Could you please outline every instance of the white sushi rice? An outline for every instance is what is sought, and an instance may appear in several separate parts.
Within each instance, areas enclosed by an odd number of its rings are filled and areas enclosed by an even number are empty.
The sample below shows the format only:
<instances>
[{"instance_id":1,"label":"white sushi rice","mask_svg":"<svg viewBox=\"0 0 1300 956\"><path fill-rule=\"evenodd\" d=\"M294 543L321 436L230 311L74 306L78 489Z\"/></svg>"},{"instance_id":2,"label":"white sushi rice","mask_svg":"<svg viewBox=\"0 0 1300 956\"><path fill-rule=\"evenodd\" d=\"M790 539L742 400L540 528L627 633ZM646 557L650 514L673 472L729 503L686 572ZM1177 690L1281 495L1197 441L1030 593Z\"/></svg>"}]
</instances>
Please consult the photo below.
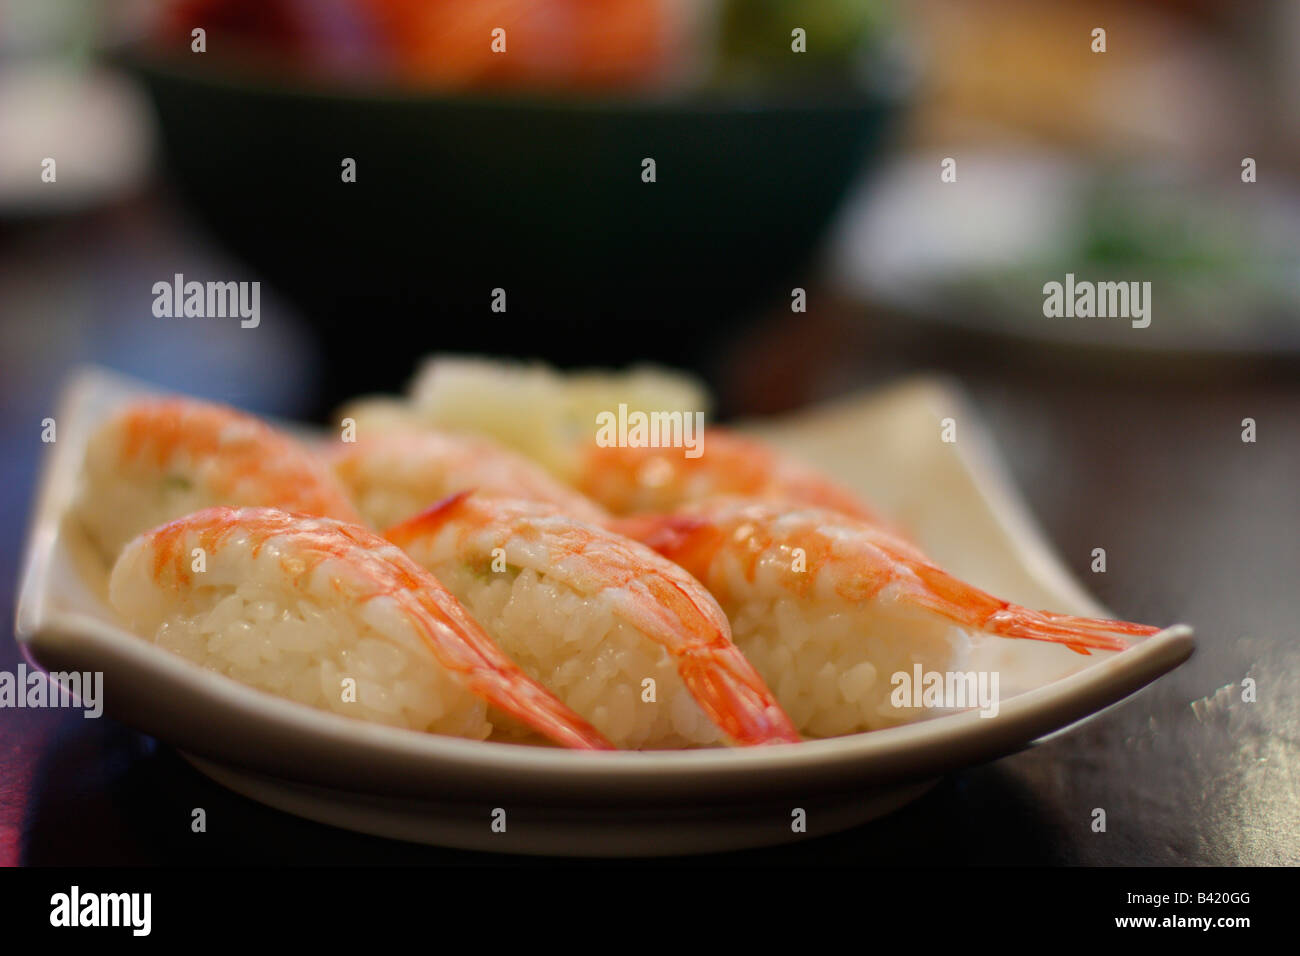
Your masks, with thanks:
<instances>
[{"instance_id":1,"label":"white sushi rice","mask_svg":"<svg viewBox=\"0 0 1300 956\"><path fill-rule=\"evenodd\" d=\"M521 668L590 722L614 744L624 748L672 748L723 743L723 735L700 708L683 683L669 651L615 615L609 594L586 597L562 582L531 569L510 568L498 573L449 560L432 565L436 577L458 598ZM654 701L644 700L646 678L653 679Z\"/></svg>"},{"instance_id":2,"label":"white sushi rice","mask_svg":"<svg viewBox=\"0 0 1300 956\"><path fill-rule=\"evenodd\" d=\"M88 441L74 511L88 537L108 566L127 542L142 531L213 505L239 505L275 507L357 521L344 491L326 467L302 447L253 418L223 407L188 401L178 408L163 408L146 401L141 418L139 408L130 405L101 425ZM132 431L157 428L132 451Z\"/></svg>"},{"instance_id":3,"label":"white sushi rice","mask_svg":"<svg viewBox=\"0 0 1300 956\"><path fill-rule=\"evenodd\" d=\"M362 441L330 456L335 475L350 494L352 502L371 526L383 530L411 517L451 494L471 490L484 497L514 497L551 503L582 520L600 523L606 517L602 509L559 481L538 464L485 438L432 431L428 427L395 429L377 440Z\"/></svg>"},{"instance_id":4,"label":"white sushi rice","mask_svg":"<svg viewBox=\"0 0 1300 956\"><path fill-rule=\"evenodd\" d=\"M188 588L159 587L153 576L153 552L145 538L137 538L122 552L110 579L110 602L136 631L176 654L248 685L323 710L392 726L480 739L492 732L485 703L461 685L459 678L442 667L406 615L391 598L379 596L358 603L348 598L347 582L356 574L343 560L326 559L310 574L290 581L297 560L273 539L254 553L240 537L229 541L207 559L207 568ZM355 680L355 701L344 694L346 677Z\"/></svg>"},{"instance_id":5,"label":"white sushi rice","mask_svg":"<svg viewBox=\"0 0 1300 956\"><path fill-rule=\"evenodd\" d=\"M727 598L722 603L732 625L733 639L771 689L801 734L823 737L873 730L914 721L935 713L924 708L893 706L893 676L899 671L912 676L916 663L926 672L965 671L972 640L962 628L881 595L868 605L854 604L829 591L806 598L790 595L775 581L764 577L781 573L773 564L761 563L753 581L736 558L722 555L717 569Z\"/></svg>"},{"instance_id":6,"label":"white sushi rice","mask_svg":"<svg viewBox=\"0 0 1300 956\"><path fill-rule=\"evenodd\" d=\"M199 462L179 454L169 474L161 476L151 462L123 463L121 453L124 437L119 426L113 423L95 433L88 442L79 492L74 507L84 529L107 563L115 559L123 546L141 531L212 505L214 500L209 473L220 468L222 464L215 455ZM231 440L236 442L241 436L232 433ZM240 427L237 422L231 432L237 432Z\"/></svg>"},{"instance_id":7,"label":"white sushi rice","mask_svg":"<svg viewBox=\"0 0 1300 956\"><path fill-rule=\"evenodd\" d=\"M440 499L437 491L421 494L409 483L401 481L405 476L399 475L391 482L373 481L363 486L355 483L351 487L353 503L372 529L387 529L405 519L410 518Z\"/></svg>"}]
</instances>

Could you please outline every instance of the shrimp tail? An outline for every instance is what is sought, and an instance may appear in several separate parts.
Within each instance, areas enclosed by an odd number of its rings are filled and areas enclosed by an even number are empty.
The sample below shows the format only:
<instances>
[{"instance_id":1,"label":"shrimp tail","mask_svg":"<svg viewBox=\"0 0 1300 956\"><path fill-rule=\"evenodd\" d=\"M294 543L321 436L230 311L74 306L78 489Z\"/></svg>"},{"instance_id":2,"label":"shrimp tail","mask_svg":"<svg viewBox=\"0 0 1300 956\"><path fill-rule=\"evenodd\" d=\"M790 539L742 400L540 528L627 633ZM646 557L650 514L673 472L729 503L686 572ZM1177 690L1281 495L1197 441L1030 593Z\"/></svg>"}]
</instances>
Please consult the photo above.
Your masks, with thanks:
<instances>
[{"instance_id":1,"label":"shrimp tail","mask_svg":"<svg viewBox=\"0 0 1300 956\"><path fill-rule=\"evenodd\" d=\"M474 489L470 488L451 494L433 503L422 511L399 523L381 531L382 537L402 548L419 534L433 532L453 517L457 508L465 502L473 493Z\"/></svg>"},{"instance_id":2,"label":"shrimp tail","mask_svg":"<svg viewBox=\"0 0 1300 956\"><path fill-rule=\"evenodd\" d=\"M725 650L713 649L706 656L687 653L679 662L678 671L688 689L706 715L723 730L731 740L740 745L800 742L800 736L790 719L737 648L732 647Z\"/></svg>"},{"instance_id":3,"label":"shrimp tail","mask_svg":"<svg viewBox=\"0 0 1300 956\"><path fill-rule=\"evenodd\" d=\"M1124 636L1143 636L1157 633L1160 628L1127 622L1036 611L998 599L957 579L933 565L915 564L910 567L924 585L914 597L917 603L958 623L1007 638L1026 639L1064 644L1078 653L1089 654L1091 649L1119 651L1129 646Z\"/></svg>"},{"instance_id":4,"label":"shrimp tail","mask_svg":"<svg viewBox=\"0 0 1300 956\"><path fill-rule=\"evenodd\" d=\"M668 513L664 514L643 514L611 518L606 526L617 534L636 540L671 560L684 563L675 556L699 537L716 537L715 528L707 518L692 515Z\"/></svg>"},{"instance_id":5,"label":"shrimp tail","mask_svg":"<svg viewBox=\"0 0 1300 956\"><path fill-rule=\"evenodd\" d=\"M514 717L551 740L568 748L582 750L613 750L617 748L574 711L539 686L529 686L520 681L502 682L494 679L485 680L476 675L467 677L466 685L501 711Z\"/></svg>"},{"instance_id":6,"label":"shrimp tail","mask_svg":"<svg viewBox=\"0 0 1300 956\"><path fill-rule=\"evenodd\" d=\"M1066 645L1080 654L1090 654L1089 649L1119 651L1129 646L1125 638L1156 634L1160 628L1114 620L1088 618L1034 610L995 598L905 550L905 544L885 536L875 540L889 551L891 559L913 575L914 586L907 589L906 600L967 627L1008 638L1036 640ZM636 539L689 568L706 567L712 552L724 545L725 537L708 518L689 514L629 516L615 520L616 531Z\"/></svg>"},{"instance_id":7,"label":"shrimp tail","mask_svg":"<svg viewBox=\"0 0 1300 956\"><path fill-rule=\"evenodd\" d=\"M673 653L682 682L705 713L736 745L799 742L798 731L751 663L731 640L729 623L717 603L702 604L697 593L672 581L651 589L652 603L626 602L620 607L627 620L664 644ZM681 644L675 635L693 631L695 639Z\"/></svg>"}]
</instances>

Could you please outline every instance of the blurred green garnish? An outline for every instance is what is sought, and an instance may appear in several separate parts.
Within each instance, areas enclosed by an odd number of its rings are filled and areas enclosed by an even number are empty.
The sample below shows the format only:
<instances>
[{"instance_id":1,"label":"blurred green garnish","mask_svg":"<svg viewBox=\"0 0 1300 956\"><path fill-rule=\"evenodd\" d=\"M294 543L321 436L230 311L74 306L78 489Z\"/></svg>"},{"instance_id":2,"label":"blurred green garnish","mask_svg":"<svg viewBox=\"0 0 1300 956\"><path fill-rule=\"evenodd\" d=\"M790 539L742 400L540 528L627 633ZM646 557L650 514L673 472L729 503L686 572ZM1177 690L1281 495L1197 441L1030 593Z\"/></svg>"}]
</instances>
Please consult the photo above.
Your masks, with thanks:
<instances>
[{"instance_id":1,"label":"blurred green garnish","mask_svg":"<svg viewBox=\"0 0 1300 956\"><path fill-rule=\"evenodd\" d=\"M848 81L860 59L887 33L895 22L893 3L883 0L724 0L720 16L716 81L723 86L761 85L768 83L790 84L804 82L825 84ZM793 51L795 29L803 29L806 52Z\"/></svg>"}]
</instances>

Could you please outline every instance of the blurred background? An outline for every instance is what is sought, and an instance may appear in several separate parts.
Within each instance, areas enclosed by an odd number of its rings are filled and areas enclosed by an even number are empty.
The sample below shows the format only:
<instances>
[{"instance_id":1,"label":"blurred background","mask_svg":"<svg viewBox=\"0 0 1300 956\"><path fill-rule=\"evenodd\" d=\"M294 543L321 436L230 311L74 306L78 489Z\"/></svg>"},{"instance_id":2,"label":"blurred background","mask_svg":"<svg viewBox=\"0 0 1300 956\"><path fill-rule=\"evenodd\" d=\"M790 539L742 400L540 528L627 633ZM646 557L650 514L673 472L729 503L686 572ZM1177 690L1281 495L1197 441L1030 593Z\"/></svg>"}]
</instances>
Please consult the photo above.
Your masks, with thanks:
<instances>
[{"instance_id":1,"label":"blurred background","mask_svg":"<svg viewBox=\"0 0 1300 956\"><path fill-rule=\"evenodd\" d=\"M724 408L745 409L753 396L731 397L729 381L763 359L745 351L788 329L804 353L821 341L817 382L836 378L821 362L845 357L845 336L874 346L882 334L964 344L973 336L1111 364L1138 355L1167 368L1171 357L1282 357L1300 349L1300 14L1295 3L1170 0L1152 4L826 0L554 0L455 3L425 0L189 0L118 2L0 0L0 216L5 256L0 265L7 344L32 376L80 359L71 342L148 373L255 363L310 413L361 390L398 388L421 352L452 348L539 356L566 365L655 359L702 370L721 386ZM257 330L152 316L152 284L180 272L198 280L261 281L268 317ZM1065 276L1153 283L1153 325L1043 318L1041 285ZM807 290L807 313L791 312L793 288ZM506 312L490 310L496 288L506 290ZM42 180L44 159L57 161L57 181ZM783 340L772 355L792 361Z\"/></svg>"},{"instance_id":2,"label":"blurred background","mask_svg":"<svg viewBox=\"0 0 1300 956\"><path fill-rule=\"evenodd\" d=\"M988 421L1016 482L1068 564L1103 601L1130 620L1191 620L1202 635L1196 659L1129 706L1065 739L960 777L910 809L887 840L880 829L772 852L770 859L833 857L884 862L905 843L966 841L978 862L1294 862L1300 822L1300 706L1287 690L1246 708L1221 690L1248 675L1279 689L1300 678L1295 642L1300 398L1300 4L1286 0L1109 2L1072 0L471 0L0 0L0 311L3 579L13 581L41 445L36 437L69 367L94 361L168 387L270 413L319 419L356 392L400 389L422 354L443 349L539 357L564 366L655 360L701 373L726 416L776 413L917 372L940 372L962 384ZM56 713L0 714L14 751L0 794L0 858L53 862L96 841L69 819L89 807L97 828L131 834L99 862L159 860L174 852L139 813L116 810L113 786L148 800L159 773L205 787L181 762L127 746L123 729L64 726ZM1042 285L1078 279L1152 282L1152 323L1044 317ZM154 283L186 280L261 281L261 322L153 316ZM1070 834L1061 823L1083 784L1137 821L1108 843ZM68 775L87 772L68 752L102 756L74 811ZM386 844L348 837L346 853L384 859ZM978 835L952 815L972 803L984 808ZM280 818L240 802L253 831ZM1111 571L1089 573L1091 548L1106 546ZM252 840L228 852L257 859L271 853ZM1245 417L1258 422L1258 442L1240 441ZM1012 845L996 838L1000 826L1030 836ZM805 290L807 311L792 311L793 289ZM494 289L506 290L506 312L492 311ZM307 852L314 830L282 853Z\"/></svg>"}]
</instances>

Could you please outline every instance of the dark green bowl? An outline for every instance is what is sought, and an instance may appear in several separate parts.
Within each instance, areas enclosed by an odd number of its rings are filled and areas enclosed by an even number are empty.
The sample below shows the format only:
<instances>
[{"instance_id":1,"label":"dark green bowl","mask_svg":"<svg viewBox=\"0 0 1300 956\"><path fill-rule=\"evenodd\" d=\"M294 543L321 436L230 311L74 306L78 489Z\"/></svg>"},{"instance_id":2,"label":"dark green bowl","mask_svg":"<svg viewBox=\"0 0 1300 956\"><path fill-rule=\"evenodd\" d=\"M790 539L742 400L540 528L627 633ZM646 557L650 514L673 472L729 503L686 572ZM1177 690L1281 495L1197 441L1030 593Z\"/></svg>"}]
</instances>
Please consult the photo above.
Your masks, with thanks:
<instances>
[{"instance_id":1,"label":"dark green bowl","mask_svg":"<svg viewBox=\"0 0 1300 956\"><path fill-rule=\"evenodd\" d=\"M900 94L871 86L793 97L737 98L719 94L664 100L510 99L314 89L192 68L185 63L131 59L128 65L144 82L158 111L167 165L179 188L219 237L263 278L305 307L323 330L327 350L356 350L360 339L405 334L406 350L451 347L538 354L565 362L673 356L672 332L725 330L766 298L810 278L803 273L838 203L880 145L902 103ZM507 313L493 313L489 307L494 288L507 290ZM357 160L357 183L340 181L344 156ZM642 160L655 159L657 182L642 182Z\"/></svg>"}]
</instances>

